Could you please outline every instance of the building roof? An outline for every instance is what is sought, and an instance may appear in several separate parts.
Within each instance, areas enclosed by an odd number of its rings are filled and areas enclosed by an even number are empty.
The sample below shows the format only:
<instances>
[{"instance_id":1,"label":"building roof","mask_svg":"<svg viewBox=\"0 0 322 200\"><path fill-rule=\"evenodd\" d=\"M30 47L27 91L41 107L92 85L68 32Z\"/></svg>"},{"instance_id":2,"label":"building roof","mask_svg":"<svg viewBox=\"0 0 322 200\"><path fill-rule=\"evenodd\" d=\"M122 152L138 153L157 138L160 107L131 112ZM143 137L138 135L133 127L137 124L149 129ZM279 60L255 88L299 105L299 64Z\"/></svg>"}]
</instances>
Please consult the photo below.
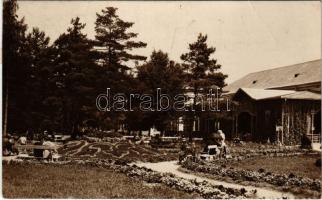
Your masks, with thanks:
<instances>
[{"instance_id":1,"label":"building roof","mask_svg":"<svg viewBox=\"0 0 322 200\"><path fill-rule=\"evenodd\" d=\"M244 93L254 100L258 100L273 99L288 99L307 100L321 100L321 96L322 95L307 91L282 90L272 89L264 89L244 88L240 88L236 93L234 96L242 92Z\"/></svg>"},{"instance_id":2,"label":"building roof","mask_svg":"<svg viewBox=\"0 0 322 200\"><path fill-rule=\"evenodd\" d=\"M280 98L281 96L291 94L295 92L294 90L269 90L263 89L245 88L240 88L236 93L236 94L242 91L242 92L246 93L249 97L255 100L271 99L274 98Z\"/></svg>"},{"instance_id":3,"label":"building roof","mask_svg":"<svg viewBox=\"0 0 322 200\"><path fill-rule=\"evenodd\" d=\"M293 99L310 100L321 100L321 94L319 94L307 91L298 91L294 93L281 96L282 99Z\"/></svg>"},{"instance_id":4,"label":"building roof","mask_svg":"<svg viewBox=\"0 0 322 200\"><path fill-rule=\"evenodd\" d=\"M321 59L294 65L283 67L276 68L262 71L251 73L240 79L230 84L223 89L230 93L234 93L240 88L258 88L263 89L274 88L278 88L290 86L301 85L311 83L321 82L321 72L320 68L321 64Z\"/></svg>"}]
</instances>

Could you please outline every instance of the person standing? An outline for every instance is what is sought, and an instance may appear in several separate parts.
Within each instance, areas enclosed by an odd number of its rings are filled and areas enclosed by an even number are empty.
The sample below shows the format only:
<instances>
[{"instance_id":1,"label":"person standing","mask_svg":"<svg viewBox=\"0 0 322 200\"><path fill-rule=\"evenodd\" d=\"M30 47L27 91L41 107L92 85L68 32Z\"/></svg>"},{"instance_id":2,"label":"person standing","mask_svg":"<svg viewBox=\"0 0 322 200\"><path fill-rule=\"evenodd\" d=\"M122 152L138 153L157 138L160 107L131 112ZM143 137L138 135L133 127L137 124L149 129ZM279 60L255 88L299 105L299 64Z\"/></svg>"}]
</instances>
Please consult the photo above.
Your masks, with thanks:
<instances>
[{"instance_id":1,"label":"person standing","mask_svg":"<svg viewBox=\"0 0 322 200\"><path fill-rule=\"evenodd\" d=\"M215 135L215 139L217 146L221 149L220 154L221 156L225 156L227 154L227 150L225 142L225 135L222 130L218 130L216 134Z\"/></svg>"}]
</instances>

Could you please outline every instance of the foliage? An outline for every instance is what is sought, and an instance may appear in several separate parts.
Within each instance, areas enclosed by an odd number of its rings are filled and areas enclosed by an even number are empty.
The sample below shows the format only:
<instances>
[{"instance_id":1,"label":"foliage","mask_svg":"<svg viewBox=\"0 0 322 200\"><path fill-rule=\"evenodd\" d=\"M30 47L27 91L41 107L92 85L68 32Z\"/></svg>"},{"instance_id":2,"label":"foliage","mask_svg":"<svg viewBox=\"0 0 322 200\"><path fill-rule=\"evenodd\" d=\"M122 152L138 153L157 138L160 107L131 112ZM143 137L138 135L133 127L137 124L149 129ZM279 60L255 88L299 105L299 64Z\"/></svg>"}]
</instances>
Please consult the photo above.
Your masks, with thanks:
<instances>
[{"instance_id":1,"label":"foliage","mask_svg":"<svg viewBox=\"0 0 322 200\"><path fill-rule=\"evenodd\" d=\"M112 7L108 7L100 11L103 13L99 14L97 12L97 19L95 24L96 38L96 45L100 48L101 60L102 65L108 67L112 71L120 71L124 72L130 68L123 63L132 60L143 60L147 59L144 56L136 55L129 53L129 51L138 48L146 47L146 43L142 42L137 42L130 39L136 38L138 34L131 32L126 31L133 26L134 22L128 22L124 21L116 14L117 8Z\"/></svg>"},{"instance_id":2,"label":"foliage","mask_svg":"<svg viewBox=\"0 0 322 200\"><path fill-rule=\"evenodd\" d=\"M94 42L97 53L97 62L103 69L102 75L97 77L98 79L97 89L101 91L106 91L106 88L111 88L111 95L114 95L116 92L128 95L133 91L133 85L136 85L134 78L130 72L131 71L129 66L132 60L136 63L139 61L144 61L147 57L130 53L135 49L146 47L146 43L133 40L139 35L128 30L133 26L134 22L127 22L121 19L117 14L117 8L111 7L107 7L97 14L97 18L95 23L96 39ZM110 128L117 129L119 124L123 122L125 117L123 112L115 112L111 111L108 113L100 113L101 118L110 119L106 122L111 125Z\"/></svg>"},{"instance_id":3,"label":"foliage","mask_svg":"<svg viewBox=\"0 0 322 200\"><path fill-rule=\"evenodd\" d=\"M53 67L51 70L50 84L51 90L51 94L44 100L46 101L51 98L55 98L54 105L48 102L48 107L51 107L58 103L59 105L57 116L62 116L58 119L53 116L52 120L59 120L59 122L62 126L62 130L76 135L79 131L78 129L82 122L88 118L95 109L95 105L93 101L95 98L95 82L91 81L99 74L99 69L95 62L95 53L92 52L93 47L92 42L81 32L85 25L81 23L78 17L71 20L71 27L67 28L67 33L63 33L54 43L53 46L56 56L53 62Z\"/></svg>"},{"instance_id":4,"label":"foliage","mask_svg":"<svg viewBox=\"0 0 322 200\"><path fill-rule=\"evenodd\" d=\"M184 73L180 65L170 61L168 55L160 50L158 51L153 51L151 55L150 60L146 63L138 67L138 73L137 78L139 83L140 91L142 91L142 94L147 94L152 95L153 99L154 99L152 107L155 111L141 113L142 120L142 124L149 122L148 127L155 126L159 131L164 131L169 121L178 117L178 113L173 109L175 95L182 94L182 90L184 81L183 77ZM162 106L167 106L171 109L159 111L155 109L159 106L156 106L157 102L155 101L158 97L158 89L160 89L160 93L165 94L169 97L169 102L161 101ZM148 121L143 119L147 119L148 117Z\"/></svg>"},{"instance_id":5,"label":"foliage","mask_svg":"<svg viewBox=\"0 0 322 200\"><path fill-rule=\"evenodd\" d=\"M225 80L228 76L218 71L222 66L216 62L218 61L210 56L215 53L216 49L213 47L208 47L207 43L207 35L203 35L200 33L198 37L196 42L189 44L189 52L181 55L181 59L184 61L183 66L186 73L186 81L188 88L192 90L193 96L193 101L192 106L195 111L188 112L187 120L190 121L189 124L192 124L193 122L199 114L196 111L200 110L200 106L197 106L198 100L199 97L203 98L212 89L216 94L217 88L219 92L217 97L219 98L221 94L222 89L225 85ZM191 140L192 134L192 127L189 127L189 137Z\"/></svg>"},{"instance_id":6,"label":"foliage","mask_svg":"<svg viewBox=\"0 0 322 200\"><path fill-rule=\"evenodd\" d=\"M187 77L188 85L193 88L194 94L197 95L201 93L200 89L207 90L214 88L211 86L216 86L222 89L225 85L224 79L228 76L217 71L221 68L221 64L217 64L217 60L210 57L214 52L215 54L216 49L212 47L208 47L207 42L206 44L207 39L207 35L199 34L197 41L195 43L189 44L189 52L181 55L181 58L184 62L184 66L187 73Z\"/></svg>"},{"instance_id":7,"label":"foliage","mask_svg":"<svg viewBox=\"0 0 322 200\"><path fill-rule=\"evenodd\" d=\"M312 143L310 139L307 135L303 134L301 140L301 148L307 149L311 149L312 147L312 145L311 147Z\"/></svg>"},{"instance_id":8,"label":"foliage","mask_svg":"<svg viewBox=\"0 0 322 200\"><path fill-rule=\"evenodd\" d=\"M30 68L25 64L28 58L25 51L26 33L27 26L24 22L24 19L19 19L16 13L18 8L17 0L11 1L4 1L3 6L3 49L6 49L3 52L3 72L4 76L3 79L3 107L4 117L7 110L8 129L13 132L12 126L15 126L16 131L24 129L27 125L24 119L27 113L23 112L28 105L28 89L24 83L29 82L31 77L29 76ZM3 125L6 127L7 123Z\"/></svg>"},{"instance_id":9,"label":"foliage","mask_svg":"<svg viewBox=\"0 0 322 200\"><path fill-rule=\"evenodd\" d=\"M89 126L104 130L111 129L117 130L121 124L126 124L126 129L136 131L148 130L154 126L160 131L165 131L171 120L175 120L184 114L173 109L174 97L179 94L184 94L186 86L193 87L196 96L203 91L214 86L221 88L225 85L224 81L227 76L218 71L221 66L211 57L216 48L208 47L206 42L207 36L199 35L197 42L189 45L190 52L182 55L183 64L176 63L170 60L167 53L160 51L153 51L148 61L144 62L147 57L134 53L134 50L146 47L147 43L137 40L138 34L130 31L134 23L122 20L117 14L117 8L107 7L96 14L95 29L95 39L91 40L82 32L85 26L78 17L72 19L70 27L51 43L47 35L36 27L27 32L27 25L16 14L18 7L17 1L4 1L3 44L4 52L3 56L4 88L3 98L4 129L8 126L9 132L27 132L31 134L44 131L69 133L76 137L84 127ZM133 111L127 112L99 112L96 107L95 101L98 94L105 92L107 88L111 88L111 95L118 93L128 96L133 93L150 94L156 99L158 88L170 97L169 106L170 110L152 112L140 111L140 98L133 101ZM157 107L155 101L153 107Z\"/></svg>"}]
</instances>

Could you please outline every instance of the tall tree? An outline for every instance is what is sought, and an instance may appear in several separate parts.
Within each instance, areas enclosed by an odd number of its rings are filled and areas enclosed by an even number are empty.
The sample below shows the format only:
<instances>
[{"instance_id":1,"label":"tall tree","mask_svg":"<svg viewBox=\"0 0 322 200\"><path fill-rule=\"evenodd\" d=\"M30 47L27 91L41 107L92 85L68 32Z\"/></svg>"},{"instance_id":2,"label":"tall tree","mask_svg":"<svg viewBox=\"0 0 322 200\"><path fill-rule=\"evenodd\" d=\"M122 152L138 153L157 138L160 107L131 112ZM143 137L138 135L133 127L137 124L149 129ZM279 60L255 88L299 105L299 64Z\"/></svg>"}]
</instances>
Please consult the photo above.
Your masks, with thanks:
<instances>
[{"instance_id":1,"label":"tall tree","mask_svg":"<svg viewBox=\"0 0 322 200\"><path fill-rule=\"evenodd\" d=\"M119 71L123 72L129 69L129 67L123 63L132 60L145 60L146 57L138 55L132 54L128 51L138 48L146 47L146 43L139 41L132 40L138 36L138 33L129 32L128 29L132 27L134 23L124 21L116 14L117 8L111 7L107 7L101 11L101 14L96 13L97 17L95 24L96 37L96 44L98 49L101 50L101 60L102 65L108 68L112 71Z\"/></svg>"},{"instance_id":2,"label":"tall tree","mask_svg":"<svg viewBox=\"0 0 322 200\"><path fill-rule=\"evenodd\" d=\"M150 59L147 63L142 65L138 67L138 74L137 78L143 85L144 94L151 94L156 101L158 94L157 90L161 89L162 94L166 94L169 98L169 102L153 102L152 108L155 109L161 105L156 105L157 103L161 103L165 106L169 106L170 109L166 110L158 110L151 112L144 113L149 120L143 123L150 123L150 126L154 125L157 129L163 132L170 121L176 118L178 113L174 108L174 99L177 94L182 94L183 82L184 81L183 72L181 66L169 60L168 54L161 51L153 51L151 55Z\"/></svg>"},{"instance_id":3,"label":"tall tree","mask_svg":"<svg viewBox=\"0 0 322 200\"><path fill-rule=\"evenodd\" d=\"M52 119L54 121L58 121L63 131L69 132L75 137L79 132L78 128L81 124L90 114L94 110L95 102L95 93L94 89L95 85L95 78L99 73L98 67L95 63L95 55L92 51L93 47L92 43L82 31L86 24L81 23L78 17L71 20L71 27L67 28L67 33L64 33L54 42L53 47L56 51L57 56L54 62L54 67L51 73L50 83L52 88L52 92L45 101L48 106L57 109L53 114Z\"/></svg>"},{"instance_id":4,"label":"tall tree","mask_svg":"<svg viewBox=\"0 0 322 200\"><path fill-rule=\"evenodd\" d=\"M25 83L30 81L30 72L26 62L28 58L25 53L25 44L26 38L25 33L28 26L24 23L24 19L19 19L16 13L17 13L18 5L16 0L5 0L3 6L3 49L6 49L3 52L3 113L4 118L3 125L3 130L4 136L7 132L7 128L10 131L23 131L26 127L24 120L26 116L24 111L28 103L28 89Z\"/></svg>"},{"instance_id":5,"label":"tall tree","mask_svg":"<svg viewBox=\"0 0 322 200\"><path fill-rule=\"evenodd\" d=\"M181 59L184 61L183 65L186 73L187 79L187 85L192 89L193 95L193 112L190 112L190 116L188 118L189 123L192 124L195 117L196 117L197 103L199 97L208 93L210 89L219 88L220 93L225 85L225 80L228 76L219 71L222 66L216 62L218 61L210 56L215 53L216 49L213 47L208 47L207 42L207 35L203 35L200 33L198 37L196 42L189 44L189 52L181 55ZM189 138L192 139L192 130L189 130Z\"/></svg>"},{"instance_id":6,"label":"tall tree","mask_svg":"<svg viewBox=\"0 0 322 200\"><path fill-rule=\"evenodd\" d=\"M98 52L98 63L106 71L98 78L101 92L106 91L106 87L111 88L111 95L118 93L128 94L132 85L133 79L132 75L129 72L131 61L137 62L145 60L146 57L132 53L133 50L140 48L146 47L146 43L133 40L139 35L128 30L133 26L134 22L126 22L119 17L116 12L118 8L111 7L107 7L101 11L101 13L96 13L97 17L95 24L96 37L95 44L95 48ZM111 111L104 114L106 118L112 119L112 124L118 125L117 124L124 119L124 113Z\"/></svg>"},{"instance_id":7,"label":"tall tree","mask_svg":"<svg viewBox=\"0 0 322 200\"><path fill-rule=\"evenodd\" d=\"M45 117L44 108L42 102L48 93L48 69L51 65L53 56L49 46L49 37L47 37L43 31L41 31L37 28L33 28L31 32L27 34L26 41L26 50L28 53L28 64L30 67L30 82L25 83L29 89L29 98L32 100L27 108L25 108L29 116L26 120L30 131L39 128L42 122Z\"/></svg>"}]
</instances>

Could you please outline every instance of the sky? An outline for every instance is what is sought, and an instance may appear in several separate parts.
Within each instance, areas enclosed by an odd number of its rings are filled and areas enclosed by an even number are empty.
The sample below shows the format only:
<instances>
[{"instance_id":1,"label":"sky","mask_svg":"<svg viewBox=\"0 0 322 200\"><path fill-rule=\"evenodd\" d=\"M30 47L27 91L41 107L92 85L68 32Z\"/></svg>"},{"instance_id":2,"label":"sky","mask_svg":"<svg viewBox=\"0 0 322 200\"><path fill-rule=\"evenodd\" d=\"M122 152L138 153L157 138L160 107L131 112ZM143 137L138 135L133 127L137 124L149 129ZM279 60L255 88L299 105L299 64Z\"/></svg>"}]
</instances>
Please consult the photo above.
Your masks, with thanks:
<instances>
[{"instance_id":1,"label":"sky","mask_svg":"<svg viewBox=\"0 0 322 200\"><path fill-rule=\"evenodd\" d=\"M170 2L134 1L130 2L124 1L119 2L103 1L19 1L19 8L18 13L19 17L25 17L25 21L29 27L30 31L32 27L38 27L50 37L52 42L61 34L66 31L71 19L78 16L86 26L83 32L93 39L95 35L94 26L96 18L96 13L109 6L117 7L121 19L135 23L129 31L140 33L136 39L147 43L147 47L134 52L149 57L153 50L161 50L168 53L169 58L177 62L181 62L180 55L188 51L188 44L196 41L198 33L208 34L208 45L217 48L213 56L222 66L222 72L228 74L227 84L232 82L252 72L300 63L321 58L321 9L319 1L303 1L255 2L245 1L241 2L221 1L188 2L176 1Z\"/></svg>"}]
</instances>

